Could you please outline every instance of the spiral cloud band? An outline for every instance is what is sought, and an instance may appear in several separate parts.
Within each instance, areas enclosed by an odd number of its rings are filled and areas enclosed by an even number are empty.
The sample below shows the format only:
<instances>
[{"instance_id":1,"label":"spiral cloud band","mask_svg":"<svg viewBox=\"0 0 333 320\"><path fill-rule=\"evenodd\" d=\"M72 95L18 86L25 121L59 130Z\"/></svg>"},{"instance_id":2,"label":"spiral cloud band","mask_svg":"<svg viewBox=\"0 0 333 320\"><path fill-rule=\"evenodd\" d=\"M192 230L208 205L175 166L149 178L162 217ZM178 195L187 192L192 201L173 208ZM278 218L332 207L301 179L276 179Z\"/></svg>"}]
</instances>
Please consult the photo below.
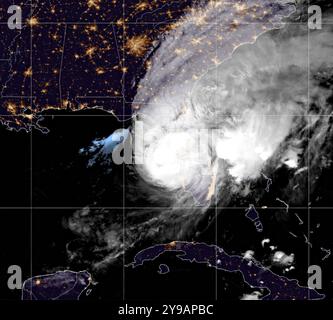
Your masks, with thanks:
<instances>
[{"instance_id":1,"label":"spiral cloud band","mask_svg":"<svg viewBox=\"0 0 333 320\"><path fill-rule=\"evenodd\" d=\"M258 178L264 165L278 149L280 145L308 112L309 98L318 88L316 80L309 77L309 55L316 57L310 67L315 70L327 62L330 49L324 46L323 36L313 35L311 52L309 53L308 33L307 25L288 26L288 32L292 35L286 38L280 35L272 38L272 33L260 35L268 29L281 29L283 18L294 12L294 7L291 3L275 1L239 1L231 3L220 1L210 1L205 7L196 9L182 20L176 28L167 35L152 60L151 67L146 76L141 82L139 91L135 100L137 111L137 121L142 121L144 129L144 147L136 152L145 159L143 166L138 166L138 170L142 177L151 183L171 190L184 189L198 189L211 196L212 183L217 183L216 176L222 169L218 163L223 161L227 168L222 176L228 174L235 178L235 183L248 179ZM297 156L288 158L287 164L297 167ZM207 141L207 149L201 141ZM198 162L198 151L201 156Z\"/></svg>"}]
</instances>

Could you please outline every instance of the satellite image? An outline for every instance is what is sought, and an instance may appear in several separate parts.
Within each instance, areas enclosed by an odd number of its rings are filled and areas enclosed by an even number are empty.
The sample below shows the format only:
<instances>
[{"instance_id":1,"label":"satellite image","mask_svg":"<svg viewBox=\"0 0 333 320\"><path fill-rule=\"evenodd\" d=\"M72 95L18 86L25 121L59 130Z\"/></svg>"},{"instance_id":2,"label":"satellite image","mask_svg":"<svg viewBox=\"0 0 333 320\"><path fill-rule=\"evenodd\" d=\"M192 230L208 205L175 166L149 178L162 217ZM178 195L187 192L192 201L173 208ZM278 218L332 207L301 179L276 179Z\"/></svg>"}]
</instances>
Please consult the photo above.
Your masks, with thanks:
<instances>
[{"instance_id":1,"label":"satellite image","mask_svg":"<svg viewBox=\"0 0 333 320\"><path fill-rule=\"evenodd\" d=\"M78 300L80 304L101 301L114 302L119 317L150 318L165 316L214 315L214 308L225 301L256 300L275 300L328 301L333 299L333 237L331 229L333 210L333 2L326 0L0 0L0 135L1 139L0 248L0 301L20 302ZM173 300L157 309L152 305Z\"/></svg>"}]
</instances>

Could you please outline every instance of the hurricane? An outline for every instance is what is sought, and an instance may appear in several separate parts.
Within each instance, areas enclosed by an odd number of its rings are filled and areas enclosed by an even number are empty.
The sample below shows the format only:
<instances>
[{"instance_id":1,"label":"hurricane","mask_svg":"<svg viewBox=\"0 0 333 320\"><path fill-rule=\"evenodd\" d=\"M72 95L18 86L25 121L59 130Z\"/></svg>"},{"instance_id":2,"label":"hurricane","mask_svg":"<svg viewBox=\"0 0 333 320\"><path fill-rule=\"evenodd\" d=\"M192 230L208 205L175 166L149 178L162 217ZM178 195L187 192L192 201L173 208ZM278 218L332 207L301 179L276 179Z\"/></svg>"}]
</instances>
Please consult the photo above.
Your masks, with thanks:
<instances>
[{"instance_id":1,"label":"hurricane","mask_svg":"<svg viewBox=\"0 0 333 320\"><path fill-rule=\"evenodd\" d=\"M331 34L316 34L311 37L310 48L307 24L283 26L282 19L293 12L293 4L285 2L271 2L241 1L230 3L219 1L211 1L206 6L195 9L179 23L177 28L166 36L152 59L150 68L145 77L140 83L138 93L135 99L136 121L142 122L144 137L144 146L140 152L144 154L144 164L138 167L139 174L150 183L178 192L192 190L201 195L200 200L210 200L212 195L222 194L221 185L226 176L232 177L235 184L259 178L265 166L278 151L284 141L289 138L288 148L279 153L280 162L297 168L301 165L298 158L299 144L294 131L308 122L311 102L320 93L323 102L331 93L320 88L319 80L314 77L320 68L332 63L330 47L326 45L326 39L333 39ZM321 104L319 113L326 112ZM265 32L270 27L271 31Z\"/></svg>"},{"instance_id":2,"label":"hurricane","mask_svg":"<svg viewBox=\"0 0 333 320\"><path fill-rule=\"evenodd\" d=\"M105 210L91 215L88 208L75 213L66 226L96 249L96 257L92 264L96 270L116 261L125 252L143 243L165 243L169 241L194 239L199 233L198 225L208 215L211 222L210 208L257 204L269 190L269 185L259 189L252 186L259 180L268 179L272 184L273 178L282 167L289 179L276 193L275 197L295 206L308 200L303 188L306 183L314 184L315 180L308 182L307 168L312 167L314 172L320 172L317 159L331 133L330 120L325 116L333 113L330 105L333 59L333 32L329 27L319 31L310 32L307 23L292 23L300 20L302 16L296 9L294 1L245 0L231 1L208 1L196 3L179 21L172 24L156 44L146 62L147 72L137 84L137 93L133 102L133 121L130 131L135 143L135 158L142 160L130 166L130 181L126 188L126 201L136 205L128 209L124 220L121 213L115 215ZM76 248L75 253L69 249L69 256L74 260L83 258ZM137 204L142 197L148 204L139 209Z\"/></svg>"}]
</instances>

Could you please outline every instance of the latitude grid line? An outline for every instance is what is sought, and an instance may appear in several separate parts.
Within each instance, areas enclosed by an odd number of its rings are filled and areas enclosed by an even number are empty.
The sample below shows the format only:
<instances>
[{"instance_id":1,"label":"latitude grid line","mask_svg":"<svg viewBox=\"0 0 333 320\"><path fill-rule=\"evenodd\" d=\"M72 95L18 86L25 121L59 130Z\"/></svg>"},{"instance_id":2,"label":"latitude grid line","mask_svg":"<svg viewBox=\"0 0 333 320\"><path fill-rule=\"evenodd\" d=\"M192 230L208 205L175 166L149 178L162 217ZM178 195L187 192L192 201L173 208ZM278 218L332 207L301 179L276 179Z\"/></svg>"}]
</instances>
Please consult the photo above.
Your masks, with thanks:
<instances>
[{"instance_id":1,"label":"latitude grid line","mask_svg":"<svg viewBox=\"0 0 333 320\"><path fill-rule=\"evenodd\" d=\"M112 114L111 112L108 114L95 115L81 114L70 114L66 115L56 114L39 114L36 116L41 117L118 117L120 116L129 117L129 119L123 120L119 120L119 122L125 122L134 116L132 115L134 114ZM279 114L272 115L266 114L261 114L262 116L269 117L277 117L284 116L309 118L314 117L333 117L333 113L331 114L325 114L317 115L313 114L305 115ZM21 114L9 115L7 114L3 115L0 112L0 117L15 118L20 118L25 114ZM237 114L226 114L221 116L227 117L231 116L236 117L241 117L241 115ZM95 110L102 111L102 109L93 108L89 108L88 111L93 111ZM73 113L75 113L83 110L72 110ZM127 103L130 104L132 103Z\"/></svg>"},{"instance_id":2,"label":"latitude grid line","mask_svg":"<svg viewBox=\"0 0 333 320\"><path fill-rule=\"evenodd\" d=\"M39 21L37 25L119 25L117 22L112 21L108 22L109 21L102 22L104 21L95 21L97 22L89 21L85 22L81 21L82 22L63 21L43 22ZM170 20L172 21L158 22L141 22L143 23L137 22L124 22L123 25L167 25L171 23L177 23L179 20ZM281 23L283 28L284 24L293 25L305 25L309 22L306 21L302 22L290 22L286 21ZM239 25L262 25L266 22L242 22L244 23L239 23ZM209 22L205 23L202 23L202 25L207 25L226 26L230 26L230 24L218 23ZM333 21L331 22L323 22L322 25L333 25ZM8 25L8 21L0 21L0 25ZM29 24L24 24L25 27ZM191 23L194 24L196 23Z\"/></svg>"},{"instance_id":3,"label":"latitude grid line","mask_svg":"<svg viewBox=\"0 0 333 320\"><path fill-rule=\"evenodd\" d=\"M29 209L38 210L79 210L84 208L84 206L69 207L67 206L38 206L40 207L24 206L19 207L11 206L5 207L0 207L0 210L25 210ZM333 208L329 206L325 207L297 206L299 207L293 206L289 206L288 209L291 210L305 210L309 209L314 211L319 210L332 210ZM170 207L164 206L156 207L152 206L148 207L147 206L137 207L127 206L126 209L131 210L146 210L150 209L155 210L161 210L170 209ZM89 209L96 210L119 210L124 207L114 207L110 206L96 207L91 206ZM218 206L215 208L222 210L242 210L248 209L248 206L240 207L226 207ZM263 208L263 207L256 206L256 209L265 211L274 210L286 210L286 207L267 207ZM198 206L188 207L171 207L174 209L179 210L183 209L184 210L192 210L196 208L204 208L207 206Z\"/></svg>"}]
</instances>

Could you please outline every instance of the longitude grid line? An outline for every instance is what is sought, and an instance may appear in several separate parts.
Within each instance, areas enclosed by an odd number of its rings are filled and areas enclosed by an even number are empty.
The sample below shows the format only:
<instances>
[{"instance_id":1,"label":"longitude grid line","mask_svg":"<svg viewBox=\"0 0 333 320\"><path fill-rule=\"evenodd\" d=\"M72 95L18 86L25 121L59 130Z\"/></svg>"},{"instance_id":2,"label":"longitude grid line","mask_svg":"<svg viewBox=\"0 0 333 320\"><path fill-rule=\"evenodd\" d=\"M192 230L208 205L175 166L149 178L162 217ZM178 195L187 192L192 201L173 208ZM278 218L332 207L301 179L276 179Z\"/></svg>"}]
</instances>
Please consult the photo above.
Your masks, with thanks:
<instances>
[{"instance_id":1,"label":"longitude grid line","mask_svg":"<svg viewBox=\"0 0 333 320\"><path fill-rule=\"evenodd\" d=\"M311 118L307 117L307 123L306 123L308 128L307 132L308 136L308 157L307 161L308 171L307 169L308 176L308 180L307 193L308 191L307 200L307 208L308 206L307 213L308 218L307 221L308 224L307 229L308 234L307 253L307 257L308 269L309 267L311 262L310 258L311 252L311 244L310 246L311 240L310 238L311 234L310 230L311 228L311 219L310 215L311 215L310 203L311 199L310 194L311 194L310 185L310 153L311 149L310 136L311 135L310 131L311 123L312 123ZM307 34L308 48L307 46L308 52L307 51L308 57L307 61L308 65L308 69L307 72L308 72L307 76L308 76L307 82L308 86L307 107L307 116L310 112L310 57L310 30L309 25L308 23L307 30ZM310 300L310 290L308 287L308 300ZM310 0L307 0L308 8L310 7Z\"/></svg>"},{"instance_id":2,"label":"longitude grid line","mask_svg":"<svg viewBox=\"0 0 333 320\"><path fill-rule=\"evenodd\" d=\"M60 107L64 106L63 105L62 90L62 76L63 64L65 48L67 32L67 25L65 25L64 30L63 36L63 40L61 56L61 60L60 64L58 81L59 89L59 95Z\"/></svg>"},{"instance_id":3,"label":"longitude grid line","mask_svg":"<svg viewBox=\"0 0 333 320\"><path fill-rule=\"evenodd\" d=\"M122 170L123 178L123 191L122 204L123 208L122 212L123 216L123 265L123 270L122 276L123 274L122 284L123 288L122 292L123 296L123 301L125 301L126 295L125 287L126 287L125 271L126 255L125 256L126 250L126 243L125 239L126 235L126 207L125 202L126 196L125 191L126 193L125 184L125 164L123 164L123 172ZM121 120L124 120L126 111L125 108L126 108L125 99L125 87L126 73L123 71L122 76L122 91L123 101L122 99L123 107L123 115L122 113L123 119ZM122 35L122 63L121 62L124 71L125 66L125 49L124 51L125 42L124 44L125 38L125 25L123 24L122 26L123 30ZM124 24L125 20L126 0L122 0L122 7L123 5L122 12L123 22ZM122 122L123 126L123 131L125 128L125 123L124 121Z\"/></svg>"},{"instance_id":4,"label":"longitude grid line","mask_svg":"<svg viewBox=\"0 0 333 320\"><path fill-rule=\"evenodd\" d=\"M218 208L217 210L218 205L216 193L216 179L215 181L215 187L214 185L215 191L215 241L215 261L216 265L215 270L215 297L216 303L218 300L218 276L217 261L217 257L218 237ZM219 27L214 31L216 32L215 41L215 50L216 58L217 60L218 52L218 36L217 32L221 32L220 31ZM218 70L216 66L215 70L216 84L217 86L218 80ZM215 127L218 127L217 119L216 114L216 107L215 109ZM218 99L217 95L217 91L215 91L215 106L217 106L217 99Z\"/></svg>"},{"instance_id":5,"label":"longitude grid line","mask_svg":"<svg viewBox=\"0 0 333 320\"><path fill-rule=\"evenodd\" d=\"M31 118L30 139L30 204L31 208L30 209L30 278L33 279L33 118ZM31 98L33 95L33 38L33 28L31 24L30 29L30 66L31 70L30 85L30 105L32 111L33 109L33 99ZM33 0L30 0L30 17L34 16L33 15ZM32 301L32 288L33 284L31 280L30 297Z\"/></svg>"}]
</instances>

